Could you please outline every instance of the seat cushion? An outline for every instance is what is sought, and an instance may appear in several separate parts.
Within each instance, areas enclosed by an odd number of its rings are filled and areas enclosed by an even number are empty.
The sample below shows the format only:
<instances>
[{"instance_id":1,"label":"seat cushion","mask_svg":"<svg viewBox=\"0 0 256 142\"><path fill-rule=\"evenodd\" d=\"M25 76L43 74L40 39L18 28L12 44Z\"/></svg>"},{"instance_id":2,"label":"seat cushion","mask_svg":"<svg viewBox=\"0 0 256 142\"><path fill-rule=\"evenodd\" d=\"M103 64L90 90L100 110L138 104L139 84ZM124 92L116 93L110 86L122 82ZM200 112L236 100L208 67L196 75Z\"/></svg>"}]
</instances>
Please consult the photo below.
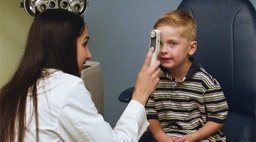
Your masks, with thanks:
<instances>
[{"instance_id":1,"label":"seat cushion","mask_svg":"<svg viewBox=\"0 0 256 142\"><path fill-rule=\"evenodd\" d=\"M254 137L255 139L255 131L254 133L255 127L255 121L253 117L242 113L233 112L229 112L229 113L224 126L222 130L224 134L225 134L227 138L227 142L255 142Z\"/></svg>"}]
</instances>

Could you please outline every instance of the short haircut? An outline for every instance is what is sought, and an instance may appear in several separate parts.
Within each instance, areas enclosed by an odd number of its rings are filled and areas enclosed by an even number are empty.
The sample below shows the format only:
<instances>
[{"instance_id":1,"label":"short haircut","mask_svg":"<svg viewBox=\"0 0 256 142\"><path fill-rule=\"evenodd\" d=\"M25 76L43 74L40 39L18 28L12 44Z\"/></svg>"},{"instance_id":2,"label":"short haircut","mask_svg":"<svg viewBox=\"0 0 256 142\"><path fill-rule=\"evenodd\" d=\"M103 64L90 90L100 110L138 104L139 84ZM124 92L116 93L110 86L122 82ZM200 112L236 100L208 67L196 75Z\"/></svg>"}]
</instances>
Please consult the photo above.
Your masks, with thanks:
<instances>
[{"instance_id":1,"label":"short haircut","mask_svg":"<svg viewBox=\"0 0 256 142\"><path fill-rule=\"evenodd\" d=\"M166 13L159 18L156 22L154 26L154 30L155 29L161 26L169 26L174 27L179 29L181 36L188 39L192 41L196 40L196 36L197 28L196 20L188 13L184 11L177 10L175 11L171 11Z\"/></svg>"}]
</instances>

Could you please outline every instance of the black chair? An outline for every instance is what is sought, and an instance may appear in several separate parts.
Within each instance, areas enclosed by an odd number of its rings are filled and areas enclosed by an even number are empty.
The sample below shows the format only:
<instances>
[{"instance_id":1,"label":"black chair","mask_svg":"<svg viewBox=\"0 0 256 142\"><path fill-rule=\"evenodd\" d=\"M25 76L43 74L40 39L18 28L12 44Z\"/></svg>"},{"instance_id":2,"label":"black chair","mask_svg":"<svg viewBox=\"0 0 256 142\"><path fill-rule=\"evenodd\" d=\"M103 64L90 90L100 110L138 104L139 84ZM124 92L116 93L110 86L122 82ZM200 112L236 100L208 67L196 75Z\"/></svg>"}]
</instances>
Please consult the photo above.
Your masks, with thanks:
<instances>
[{"instance_id":1,"label":"black chair","mask_svg":"<svg viewBox=\"0 0 256 142\"><path fill-rule=\"evenodd\" d=\"M255 9L249 0L183 0L177 9L187 11L193 15L197 21L198 27L197 39L198 43L198 49L195 56L207 70L211 74L219 81L222 87L229 106L229 113L222 131L227 137L227 142L255 142L256 130L256 105L255 103L256 89L256 14ZM131 87L120 95L119 100L124 101L123 96L128 96L133 92ZM126 102L129 101L126 97Z\"/></svg>"},{"instance_id":2,"label":"black chair","mask_svg":"<svg viewBox=\"0 0 256 142\"><path fill-rule=\"evenodd\" d=\"M198 27L198 50L196 56L206 69L210 73L219 80L221 84L230 109L229 114L224 126L223 130L229 142L255 142L255 136L256 128L255 124L256 112L255 110L256 82L256 14L255 9L249 0L183 0L177 9L188 11L194 16L197 21Z\"/></svg>"}]
</instances>

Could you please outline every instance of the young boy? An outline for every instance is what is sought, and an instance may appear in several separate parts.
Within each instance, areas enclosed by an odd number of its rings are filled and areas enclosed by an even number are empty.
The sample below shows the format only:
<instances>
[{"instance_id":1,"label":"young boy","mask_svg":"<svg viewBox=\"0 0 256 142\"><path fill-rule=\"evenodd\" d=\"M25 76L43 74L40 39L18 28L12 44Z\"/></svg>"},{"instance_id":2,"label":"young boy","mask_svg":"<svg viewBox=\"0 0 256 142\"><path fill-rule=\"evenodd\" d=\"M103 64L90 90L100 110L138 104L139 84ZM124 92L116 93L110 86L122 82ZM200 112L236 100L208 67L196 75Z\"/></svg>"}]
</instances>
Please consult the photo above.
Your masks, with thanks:
<instances>
[{"instance_id":1,"label":"young boy","mask_svg":"<svg viewBox=\"0 0 256 142\"><path fill-rule=\"evenodd\" d=\"M160 76L160 80L155 91L153 93L149 99L146 106L148 119L150 124L149 128L156 141L161 142L196 142L200 141L215 142L226 142L225 136L220 131L228 112L228 107L225 98L218 81L206 72L205 70L192 56L196 51L197 47L196 36L196 30L197 26L195 21L191 15L182 11L173 11L165 14L155 23L154 28L161 31L161 48L157 58L160 60L162 72Z\"/></svg>"}]
</instances>

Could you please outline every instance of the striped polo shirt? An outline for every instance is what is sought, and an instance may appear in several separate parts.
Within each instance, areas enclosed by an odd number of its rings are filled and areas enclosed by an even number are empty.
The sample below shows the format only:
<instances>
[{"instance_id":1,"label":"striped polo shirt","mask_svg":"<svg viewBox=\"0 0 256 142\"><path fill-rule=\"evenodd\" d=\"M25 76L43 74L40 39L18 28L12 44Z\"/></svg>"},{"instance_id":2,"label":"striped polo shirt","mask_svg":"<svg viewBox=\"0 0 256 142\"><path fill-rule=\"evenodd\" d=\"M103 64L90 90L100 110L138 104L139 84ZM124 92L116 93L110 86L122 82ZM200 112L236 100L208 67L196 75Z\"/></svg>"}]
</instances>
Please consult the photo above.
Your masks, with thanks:
<instances>
[{"instance_id":1,"label":"striped polo shirt","mask_svg":"<svg viewBox=\"0 0 256 142\"><path fill-rule=\"evenodd\" d=\"M158 119L162 128L164 132L173 135L183 135L195 132L199 129L208 121L212 121L218 123L223 123L226 118L228 111L228 106L226 101L222 90L220 85L217 80L205 71L202 67L194 58L190 58L192 64L186 76L182 81L178 82L167 72L163 70L160 75L160 81L157 86L155 91L151 95L148 100L146 107L147 115L148 119ZM225 137L219 130L217 133L206 139L212 141L225 141Z\"/></svg>"}]
</instances>

